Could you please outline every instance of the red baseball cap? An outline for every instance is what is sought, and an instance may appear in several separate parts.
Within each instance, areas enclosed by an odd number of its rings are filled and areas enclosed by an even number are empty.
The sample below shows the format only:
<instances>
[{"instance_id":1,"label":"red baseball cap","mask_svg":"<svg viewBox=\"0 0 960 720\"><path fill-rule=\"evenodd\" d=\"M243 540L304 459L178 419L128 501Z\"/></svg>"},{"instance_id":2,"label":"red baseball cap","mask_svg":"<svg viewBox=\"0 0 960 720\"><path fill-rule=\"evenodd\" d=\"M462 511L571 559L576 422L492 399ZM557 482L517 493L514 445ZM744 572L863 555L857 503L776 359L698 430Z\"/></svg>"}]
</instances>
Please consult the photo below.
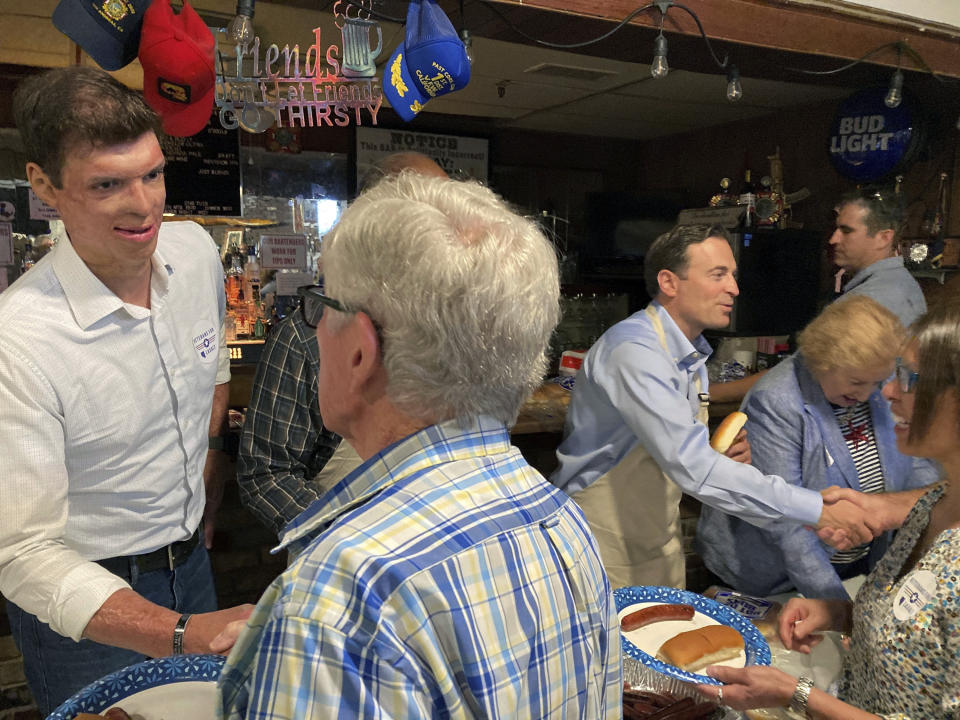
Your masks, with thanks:
<instances>
[{"instance_id":1,"label":"red baseball cap","mask_svg":"<svg viewBox=\"0 0 960 720\"><path fill-rule=\"evenodd\" d=\"M144 16L140 40L139 57L144 73L144 97L148 104L161 116L164 132L173 136L190 136L199 132L210 122L216 87L214 59L215 39L206 24L186 0L180 13L175 14L168 0L154 0Z\"/></svg>"}]
</instances>

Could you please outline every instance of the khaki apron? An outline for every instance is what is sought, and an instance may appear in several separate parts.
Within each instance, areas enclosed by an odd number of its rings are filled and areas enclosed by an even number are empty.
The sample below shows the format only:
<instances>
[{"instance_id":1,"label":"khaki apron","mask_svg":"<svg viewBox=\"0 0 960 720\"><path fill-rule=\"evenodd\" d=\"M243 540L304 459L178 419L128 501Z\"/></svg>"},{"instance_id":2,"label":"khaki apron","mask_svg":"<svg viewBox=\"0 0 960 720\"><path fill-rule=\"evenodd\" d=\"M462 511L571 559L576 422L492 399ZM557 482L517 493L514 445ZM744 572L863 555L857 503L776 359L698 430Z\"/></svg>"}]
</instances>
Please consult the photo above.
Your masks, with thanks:
<instances>
[{"instance_id":1,"label":"khaki apron","mask_svg":"<svg viewBox=\"0 0 960 720\"><path fill-rule=\"evenodd\" d=\"M598 542L603 563L613 588L630 586L661 585L681 588L685 587L685 560L679 517L679 507L682 491L660 468L642 445L638 445L610 470L573 497L583 511ZM669 353L661 320L653 307L648 305L645 310L652 323L662 347ZM696 420L708 424L708 402L701 392L702 384L698 374L693 381L702 400Z\"/></svg>"}]
</instances>

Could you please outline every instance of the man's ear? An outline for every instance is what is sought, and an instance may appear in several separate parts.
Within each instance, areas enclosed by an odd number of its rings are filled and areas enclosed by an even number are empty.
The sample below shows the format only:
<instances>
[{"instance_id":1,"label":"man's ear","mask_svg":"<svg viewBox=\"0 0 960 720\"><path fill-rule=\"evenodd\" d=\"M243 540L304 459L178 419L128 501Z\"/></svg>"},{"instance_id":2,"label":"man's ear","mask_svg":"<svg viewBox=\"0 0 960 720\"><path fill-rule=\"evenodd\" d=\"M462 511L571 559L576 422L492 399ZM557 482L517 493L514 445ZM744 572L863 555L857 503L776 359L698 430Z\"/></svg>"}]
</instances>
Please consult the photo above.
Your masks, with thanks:
<instances>
[{"instance_id":1,"label":"man's ear","mask_svg":"<svg viewBox=\"0 0 960 720\"><path fill-rule=\"evenodd\" d=\"M893 229L888 228L877 232L874 237L877 242L879 247L890 249L892 249L894 240L895 233Z\"/></svg>"},{"instance_id":2,"label":"man's ear","mask_svg":"<svg viewBox=\"0 0 960 720\"><path fill-rule=\"evenodd\" d=\"M29 161L26 165L26 170L27 178L35 194L46 204L56 209L57 207L57 188L49 177L38 164Z\"/></svg>"},{"instance_id":3,"label":"man's ear","mask_svg":"<svg viewBox=\"0 0 960 720\"><path fill-rule=\"evenodd\" d=\"M372 381L377 381L382 370L382 361L379 334L371 319L365 312L359 311L354 314L353 352L350 359L353 374L359 386L355 389L359 390L363 387L369 387Z\"/></svg>"},{"instance_id":4,"label":"man's ear","mask_svg":"<svg viewBox=\"0 0 960 720\"><path fill-rule=\"evenodd\" d=\"M679 276L667 269L661 269L657 276L658 284L661 292L667 297L673 298L678 294L678 286Z\"/></svg>"}]
</instances>

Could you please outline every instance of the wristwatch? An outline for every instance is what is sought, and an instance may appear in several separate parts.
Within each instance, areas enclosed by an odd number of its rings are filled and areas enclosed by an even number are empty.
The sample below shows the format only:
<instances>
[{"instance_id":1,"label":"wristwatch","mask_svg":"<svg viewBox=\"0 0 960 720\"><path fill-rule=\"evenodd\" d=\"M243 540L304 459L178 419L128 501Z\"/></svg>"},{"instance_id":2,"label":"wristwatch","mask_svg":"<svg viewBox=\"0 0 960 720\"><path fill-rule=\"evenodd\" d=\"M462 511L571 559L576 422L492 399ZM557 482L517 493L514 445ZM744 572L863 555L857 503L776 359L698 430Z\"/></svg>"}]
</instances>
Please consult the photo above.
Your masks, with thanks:
<instances>
[{"instance_id":1,"label":"wristwatch","mask_svg":"<svg viewBox=\"0 0 960 720\"><path fill-rule=\"evenodd\" d=\"M183 654L183 640L187 623L192 616L190 613L183 613L179 619L174 629L172 646L173 654L178 655Z\"/></svg>"},{"instance_id":2,"label":"wristwatch","mask_svg":"<svg viewBox=\"0 0 960 720\"><path fill-rule=\"evenodd\" d=\"M797 684L789 705L789 709L805 718L809 718L810 716L807 711L807 707L810 693L814 686L814 682L808 677L802 676L798 678Z\"/></svg>"}]
</instances>

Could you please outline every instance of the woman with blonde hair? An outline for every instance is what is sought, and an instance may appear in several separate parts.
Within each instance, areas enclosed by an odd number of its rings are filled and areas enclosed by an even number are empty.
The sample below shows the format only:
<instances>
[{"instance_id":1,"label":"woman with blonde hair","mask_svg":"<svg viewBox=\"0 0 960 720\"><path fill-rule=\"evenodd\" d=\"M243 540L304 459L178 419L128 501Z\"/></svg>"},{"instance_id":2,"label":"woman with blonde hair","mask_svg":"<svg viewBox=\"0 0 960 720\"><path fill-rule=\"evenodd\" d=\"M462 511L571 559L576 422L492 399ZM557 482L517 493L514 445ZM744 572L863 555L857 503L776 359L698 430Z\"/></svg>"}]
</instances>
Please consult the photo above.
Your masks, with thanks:
<instances>
[{"instance_id":1,"label":"woman with blonde hair","mask_svg":"<svg viewBox=\"0 0 960 720\"><path fill-rule=\"evenodd\" d=\"M897 361L895 378L886 383L883 393L891 404L898 450L907 455L928 457L939 463L942 482L930 490L914 505L893 542L857 594L856 601L792 599L779 616L780 637L788 648L808 652L826 630L851 634L852 650L845 656L839 699L815 688L807 677L798 679L772 667L730 668L712 666L707 673L727 684L718 689L725 704L737 709L790 705L796 712L820 720L860 720L879 717L900 720L943 720L960 718L960 580L960 495L955 486L960 480L960 298L951 298L936 305L912 326L913 334ZM716 700L718 687L700 685L700 692Z\"/></svg>"},{"instance_id":2,"label":"woman with blonde hair","mask_svg":"<svg viewBox=\"0 0 960 720\"><path fill-rule=\"evenodd\" d=\"M871 298L855 295L828 306L798 336L798 352L768 372L746 396L742 408L749 418L747 426L753 464L765 474L778 475L793 484L817 490L839 487L870 493L890 492L925 487L936 480L936 471L929 462L904 456L896 450L893 420L879 387L891 374L905 332L896 316ZM703 507L698 528L697 548L709 569L735 589L762 596L796 589L807 597L849 598L841 580L869 572L886 550L893 533L886 532L867 544L839 552L819 540L814 532L796 524L761 529L713 508Z\"/></svg>"}]
</instances>

